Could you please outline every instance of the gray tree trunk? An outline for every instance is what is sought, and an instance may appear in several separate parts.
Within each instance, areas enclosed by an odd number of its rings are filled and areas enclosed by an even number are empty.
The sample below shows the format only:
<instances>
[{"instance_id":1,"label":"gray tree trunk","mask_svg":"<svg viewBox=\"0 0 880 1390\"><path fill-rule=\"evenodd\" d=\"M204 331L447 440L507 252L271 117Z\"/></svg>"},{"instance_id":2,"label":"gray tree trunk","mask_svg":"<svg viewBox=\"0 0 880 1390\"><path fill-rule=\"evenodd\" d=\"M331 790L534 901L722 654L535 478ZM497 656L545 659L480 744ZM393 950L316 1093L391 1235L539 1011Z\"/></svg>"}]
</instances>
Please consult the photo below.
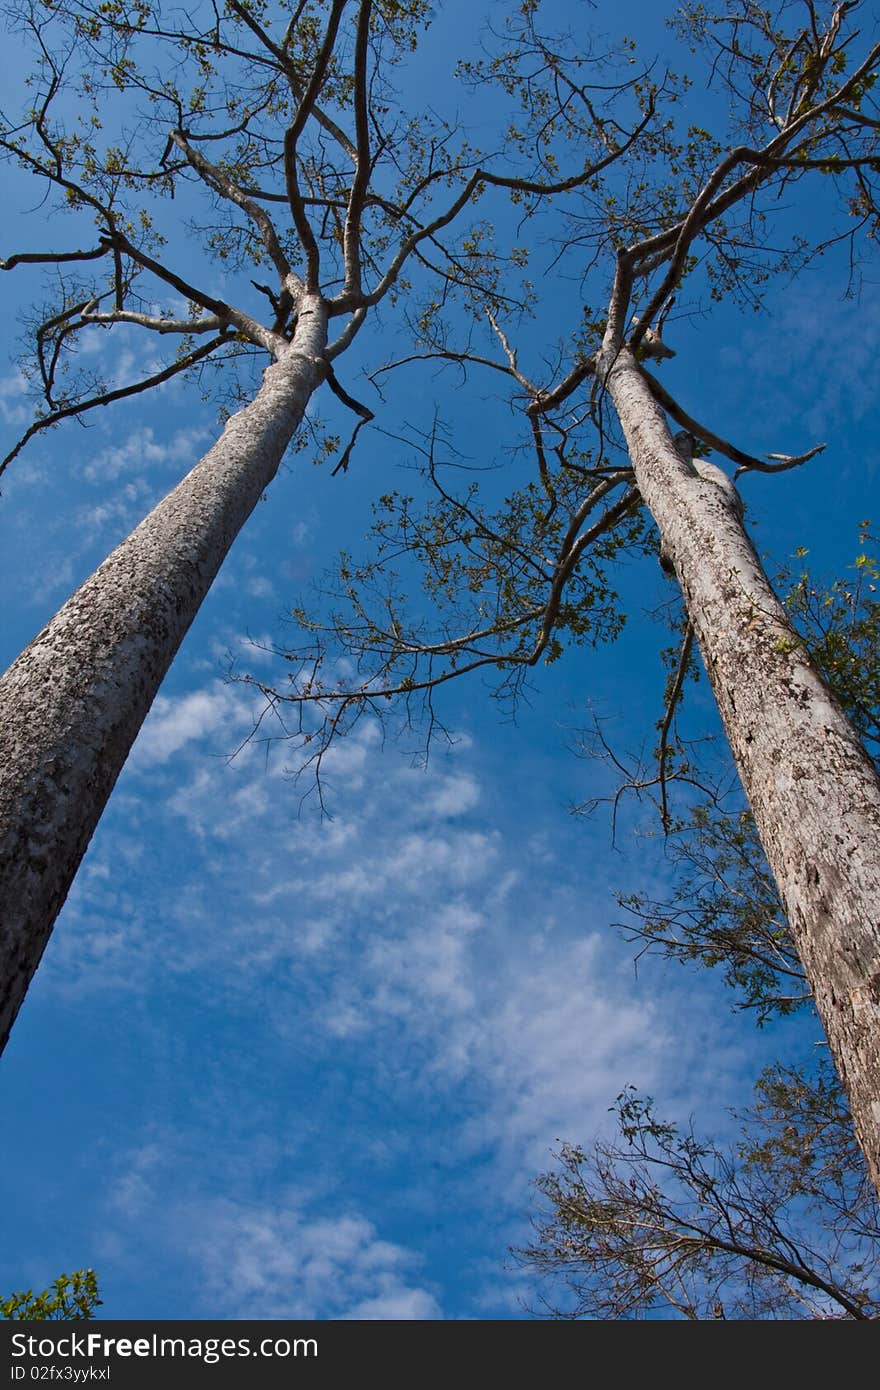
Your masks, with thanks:
<instances>
[{"instance_id":1,"label":"gray tree trunk","mask_svg":"<svg viewBox=\"0 0 880 1390\"><path fill-rule=\"evenodd\" d=\"M742 523L742 504L729 478L712 464L682 458L630 352L621 352L606 381L623 428L638 486L659 530L662 548L677 576L738 769L808 977L875 1186L880 1190L880 781L862 745L810 659L774 593Z\"/></svg>"},{"instance_id":2,"label":"gray tree trunk","mask_svg":"<svg viewBox=\"0 0 880 1390\"><path fill-rule=\"evenodd\" d=\"M230 419L217 443L56 614L0 680L0 1050L4 1045L80 862L131 747L167 671L231 545L271 480L325 370L326 312L316 296L302 304L290 351L267 369L255 399Z\"/></svg>"}]
</instances>

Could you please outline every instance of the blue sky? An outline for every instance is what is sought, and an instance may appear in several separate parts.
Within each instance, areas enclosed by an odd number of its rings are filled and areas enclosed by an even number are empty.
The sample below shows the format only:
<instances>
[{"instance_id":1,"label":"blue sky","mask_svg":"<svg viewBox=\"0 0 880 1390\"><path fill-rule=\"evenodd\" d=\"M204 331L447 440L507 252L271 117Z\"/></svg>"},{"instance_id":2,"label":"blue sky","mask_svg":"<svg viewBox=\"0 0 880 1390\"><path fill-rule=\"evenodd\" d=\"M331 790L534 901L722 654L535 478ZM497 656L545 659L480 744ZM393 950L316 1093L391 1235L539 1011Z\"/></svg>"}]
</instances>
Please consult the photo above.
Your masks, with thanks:
<instances>
[{"instance_id":1,"label":"blue sky","mask_svg":"<svg viewBox=\"0 0 880 1390\"><path fill-rule=\"evenodd\" d=\"M385 743L366 723L329 755L329 819L288 778L286 746L238 748L258 707L251 692L224 679L230 653L256 671L271 670L256 641L278 640L284 614L344 547L362 542L374 493L408 481L406 446L365 431L348 475L335 479L293 454L236 544L156 701L89 851L0 1066L3 1136L0 1290L44 1285L63 1269L97 1268L109 1318L522 1318L538 1295L526 1275L508 1266L507 1247L527 1240L532 1176L549 1166L558 1140L588 1142L608 1124L608 1106L628 1083L653 1092L665 1112L723 1133L727 1105L744 1102L759 1068L782 1051L809 1051L810 1034L793 1026L759 1032L730 1012L718 982L633 956L612 929L615 891L661 890L670 872L649 816L633 810L612 849L607 816L575 820L567 807L603 789L603 773L570 753L571 733L598 712L628 748L651 743L664 681L653 655L665 636L645 616L670 594L658 568L642 560L619 575L633 614L630 630L612 649L574 654L542 672L513 724L478 680L450 689L442 710L458 741L417 766L415 736ZM842 300L841 262L833 256L797 283L775 288L767 316L721 313L671 326L677 357L662 370L689 410L747 450L796 452L824 439L828 450L803 470L743 484L758 544L781 560L801 543L829 574L853 558L857 523L871 514L878 478L878 285L867 276L860 302ZM8 472L0 505L1 658L10 661L63 600L213 441L217 413L177 384L36 440ZM382 426L428 428L435 404L456 412L473 459L497 458L500 408L491 382L460 393L451 375L412 371L389 397ZM50 236L30 191L6 172L3 255ZM113 331L114 370L121 381L154 359L156 343L125 327ZM11 440L31 416L13 364L0 377L0 418ZM427 47L433 72L448 71L454 33L474 7L449 6ZM660 44L656 5L599 6L602 27L649 25L646 43ZM356 362L338 364L343 381L367 399L361 366L384 358L366 329ZM565 333L571 287L543 285L543 313ZM1 286L12 313L28 303L32 282L21 269ZM699 719L712 717L704 685L692 696ZM95 332L84 350L105 354L107 337ZM562 6L579 23L583 5Z\"/></svg>"}]
</instances>

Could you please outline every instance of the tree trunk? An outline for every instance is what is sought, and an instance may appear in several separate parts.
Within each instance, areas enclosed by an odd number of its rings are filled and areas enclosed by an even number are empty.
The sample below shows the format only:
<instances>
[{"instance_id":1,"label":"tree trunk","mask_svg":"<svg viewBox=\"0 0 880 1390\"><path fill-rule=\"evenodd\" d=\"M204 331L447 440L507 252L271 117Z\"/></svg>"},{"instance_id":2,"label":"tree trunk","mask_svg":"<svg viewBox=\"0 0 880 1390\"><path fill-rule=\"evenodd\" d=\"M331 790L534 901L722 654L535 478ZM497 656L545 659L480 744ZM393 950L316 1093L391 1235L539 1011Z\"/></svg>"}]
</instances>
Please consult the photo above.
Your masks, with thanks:
<instances>
[{"instance_id":1,"label":"tree trunk","mask_svg":"<svg viewBox=\"0 0 880 1390\"><path fill-rule=\"evenodd\" d=\"M316 296L302 305L290 351L267 369L254 400L229 420L219 440L197 465L73 595L0 680L0 1046L2 1050L76 872L121 769L167 671L231 545L275 473L312 394L325 375L326 311Z\"/></svg>"},{"instance_id":2,"label":"tree trunk","mask_svg":"<svg viewBox=\"0 0 880 1390\"><path fill-rule=\"evenodd\" d=\"M624 431L638 486L659 530L662 550L674 567L739 772L756 821L851 1109L872 1180L880 1191L880 780L862 745L816 669L770 585L742 523L742 504L729 478L710 463L684 460L671 438L664 415L652 397L631 352L621 352L606 381Z\"/></svg>"}]
</instances>

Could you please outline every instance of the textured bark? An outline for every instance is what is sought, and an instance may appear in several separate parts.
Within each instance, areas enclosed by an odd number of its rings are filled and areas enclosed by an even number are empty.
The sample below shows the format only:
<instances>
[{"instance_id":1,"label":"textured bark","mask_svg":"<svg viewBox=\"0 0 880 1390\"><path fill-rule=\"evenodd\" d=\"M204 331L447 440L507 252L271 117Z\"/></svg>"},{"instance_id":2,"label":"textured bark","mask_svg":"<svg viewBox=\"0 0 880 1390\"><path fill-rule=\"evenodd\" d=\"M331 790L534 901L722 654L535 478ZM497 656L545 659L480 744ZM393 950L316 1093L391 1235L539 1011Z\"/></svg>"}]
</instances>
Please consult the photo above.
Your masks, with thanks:
<instances>
[{"instance_id":1,"label":"textured bark","mask_svg":"<svg viewBox=\"0 0 880 1390\"><path fill-rule=\"evenodd\" d=\"M317 296L303 302L291 348L268 369L255 399L229 420L218 442L68 601L0 679L0 1049L5 1042L75 874L130 749L166 673L232 543L274 475L312 394L325 373L326 312Z\"/></svg>"},{"instance_id":2,"label":"textured bark","mask_svg":"<svg viewBox=\"0 0 880 1390\"><path fill-rule=\"evenodd\" d=\"M742 504L729 478L710 463L683 460L631 354L624 349L608 376L608 387L623 428L638 485L658 527L663 550L678 578L729 740L843 1084L873 1181L880 1191L880 781L862 745L807 654L770 585L742 524Z\"/></svg>"}]
</instances>

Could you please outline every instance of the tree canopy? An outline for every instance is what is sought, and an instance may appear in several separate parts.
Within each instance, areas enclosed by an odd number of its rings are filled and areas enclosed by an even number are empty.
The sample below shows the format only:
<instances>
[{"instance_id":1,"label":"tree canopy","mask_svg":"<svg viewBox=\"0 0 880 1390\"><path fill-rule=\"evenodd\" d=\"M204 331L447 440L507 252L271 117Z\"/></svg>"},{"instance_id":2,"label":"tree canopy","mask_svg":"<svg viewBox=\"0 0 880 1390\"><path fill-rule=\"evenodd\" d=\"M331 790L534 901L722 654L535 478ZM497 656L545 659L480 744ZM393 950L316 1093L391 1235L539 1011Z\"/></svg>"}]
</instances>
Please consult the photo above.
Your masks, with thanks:
<instances>
[{"instance_id":1,"label":"tree canopy","mask_svg":"<svg viewBox=\"0 0 880 1390\"><path fill-rule=\"evenodd\" d=\"M17 1292L0 1301L0 1318L11 1320L87 1320L94 1317L95 1310L102 1302L96 1273L90 1269L77 1270L70 1275L62 1274L46 1289L38 1293L29 1290Z\"/></svg>"},{"instance_id":2,"label":"tree canopy","mask_svg":"<svg viewBox=\"0 0 880 1390\"><path fill-rule=\"evenodd\" d=\"M658 1116L651 1101L630 1090L618 1097L614 1109L620 1137L598 1142L589 1152L567 1145L557 1155L558 1167L535 1183L546 1203L532 1245L514 1252L520 1260L547 1277L542 1304L554 1317L622 1320L644 1318L777 1320L876 1319L880 1230L875 1193L865 1184L863 1165L836 1077L826 1068L817 1079L780 1065L766 1070L756 1086L754 1106L741 1116L740 1138L730 1151Z\"/></svg>"}]
</instances>

